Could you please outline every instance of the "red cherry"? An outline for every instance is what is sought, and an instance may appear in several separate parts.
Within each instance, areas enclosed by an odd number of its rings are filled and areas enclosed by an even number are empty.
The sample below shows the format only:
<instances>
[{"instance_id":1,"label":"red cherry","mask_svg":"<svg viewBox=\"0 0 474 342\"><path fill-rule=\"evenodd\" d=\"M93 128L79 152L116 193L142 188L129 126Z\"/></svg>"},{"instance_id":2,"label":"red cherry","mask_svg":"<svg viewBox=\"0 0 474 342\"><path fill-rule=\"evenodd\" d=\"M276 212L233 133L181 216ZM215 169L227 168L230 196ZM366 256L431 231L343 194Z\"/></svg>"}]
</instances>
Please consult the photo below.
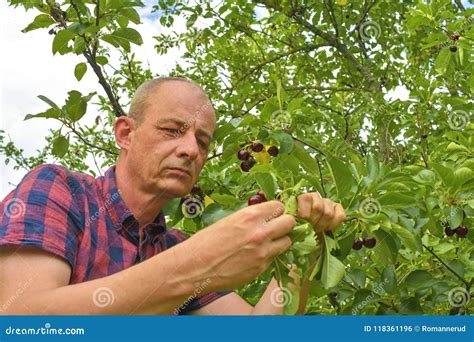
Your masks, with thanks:
<instances>
[{"instance_id":1,"label":"red cherry","mask_svg":"<svg viewBox=\"0 0 474 342\"><path fill-rule=\"evenodd\" d=\"M252 195L248 200L248 206L253 205L264 202L264 199L259 195Z\"/></svg>"},{"instance_id":2,"label":"red cherry","mask_svg":"<svg viewBox=\"0 0 474 342\"><path fill-rule=\"evenodd\" d=\"M444 231L447 236L451 236L455 234L456 230L451 229L451 227L447 226L446 226Z\"/></svg>"},{"instance_id":3,"label":"red cherry","mask_svg":"<svg viewBox=\"0 0 474 342\"><path fill-rule=\"evenodd\" d=\"M279 151L277 147L276 146L272 146L266 151L273 157L274 157L278 155Z\"/></svg>"},{"instance_id":4,"label":"red cherry","mask_svg":"<svg viewBox=\"0 0 474 342\"><path fill-rule=\"evenodd\" d=\"M460 36L458 34L453 33L450 37L452 41L455 41L459 40Z\"/></svg>"},{"instance_id":5,"label":"red cherry","mask_svg":"<svg viewBox=\"0 0 474 342\"><path fill-rule=\"evenodd\" d=\"M202 190L198 184L195 184L192 189L191 192L193 194L201 194L202 192Z\"/></svg>"},{"instance_id":6,"label":"red cherry","mask_svg":"<svg viewBox=\"0 0 474 342\"><path fill-rule=\"evenodd\" d=\"M253 144L252 142L251 149L255 152L260 152L262 151L264 147L263 144L262 144L258 142L254 142Z\"/></svg>"},{"instance_id":7,"label":"red cherry","mask_svg":"<svg viewBox=\"0 0 474 342\"><path fill-rule=\"evenodd\" d=\"M250 157L250 153L244 150L239 150L237 154L237 158L240 160L245 161L249 159Z\"/></svg>"},{"instance_id":8,"label":"red cherry","mask_svg":"<svg viewBox=\"0 0 474 342\"><path fill-rule=\"evenodd\" d=\"M352 248L355 250L360 250L363 246L363 242L361 240L357 239L356 239L353 244Z\"/></svg>"},{"instance_id":9,"label":"red cherry","mask_svg":"<svg viewBox=\"0 0 474 342\"><path fill-rule=\"evenodd\" d=\"M363 245L368 248L373 248L376 244L376 239L373 237L367 237L363 239Z\"/></svg>"},{"instance_id":10,"label":"red cherry","mask_svg":"<svg viewBox=\"0 0 474 342\"><path fill-rule=\"evenodd\" d=\"M240 164L241 170L245 172L249 172L249 171L253 166L255 164L255 160L251 159L244 161Z\"/></svg>"},{"instance_id":11,"label":"red cherry","mask_svg":"<svg viewBox=\"0 0 474 342\"><path fill-rule=\"evenodd\" d=\"M267 201L266 196L265 198L265 193L262 191L258 191L257 194L259 196L262 198L262 201Z\"/></svg>"},{"instance_id":12,"label":"red cherry","mask_svg":"<svg viewBox=\"0 0 474 342\"><path fill-rule=\"evenodd\" d=\"M465 226L460 226L455 229L456 236L457 235L459 237L464 237L466 236L468 232L468 228Z\"/></svg>"}]
</instances>

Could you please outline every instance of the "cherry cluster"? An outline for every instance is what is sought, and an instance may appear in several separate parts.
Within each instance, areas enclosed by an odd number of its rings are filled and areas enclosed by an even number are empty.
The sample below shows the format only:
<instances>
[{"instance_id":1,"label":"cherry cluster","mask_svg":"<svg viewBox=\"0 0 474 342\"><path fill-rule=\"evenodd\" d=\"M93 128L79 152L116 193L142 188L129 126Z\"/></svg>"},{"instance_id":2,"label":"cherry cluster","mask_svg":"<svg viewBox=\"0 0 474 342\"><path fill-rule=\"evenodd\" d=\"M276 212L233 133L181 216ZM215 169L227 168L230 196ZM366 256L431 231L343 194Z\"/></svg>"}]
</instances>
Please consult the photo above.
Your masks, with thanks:
<instances>
[{"instance_id":1,"label":"cherry cluster","mask_svg":"<svg viewBox=\"0 0 474 342\"><path fill-rule=\"evenodd\" d=\"M464 237L468 234L468 227L464 226L459 226L453 230L450 226L448 222L443 222L444 230L445 234L448 236L452 236L455 234L459 237L463 238Z\"/></svg>"},{"instance_id":2,"label":"cherry cluster","mask_svg":"<svg viewBox=\"0 0 474 342\"><path fill-rule=\"evenodd\" d=\"M359 239L355 239L355 240L352 247L355 250L359 250L364 246L367 248L371 248L375 247L376 243L376 238L374 237L365 237L361 240Z\"/></svg>"},{"instance_id":3,"label":"cherry cluster","mask_svg":"<svg viewBox=\"0 0 474 342\"><path fill-rule=\"evenodd\" d=\"M250 152L248 147L242 149L237 152L237 158L242 161L240 167L242 171L247 172L256 164L256 160L253 158L252 153L255 152L262 152L264 149L264 145L259 142L253 142L250 146ZM276 146L272 146L268 148L267 152L270 156L274 157L278 155L279 151Z\"/></svg>"}]
</instances>

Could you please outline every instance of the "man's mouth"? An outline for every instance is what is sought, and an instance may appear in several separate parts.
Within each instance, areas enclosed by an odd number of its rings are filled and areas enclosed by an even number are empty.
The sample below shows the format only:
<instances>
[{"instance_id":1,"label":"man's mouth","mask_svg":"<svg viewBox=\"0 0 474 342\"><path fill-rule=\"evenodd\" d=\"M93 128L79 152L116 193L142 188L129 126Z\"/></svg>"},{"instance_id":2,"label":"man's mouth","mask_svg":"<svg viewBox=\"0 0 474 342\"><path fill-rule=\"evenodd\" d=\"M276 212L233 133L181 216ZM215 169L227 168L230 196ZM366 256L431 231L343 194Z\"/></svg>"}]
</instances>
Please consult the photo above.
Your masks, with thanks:
<instances>
[{"instance_id":1,"label":"man's mouth","mask_svg":"<svg viewBox=\"0 0 474 342\"><path fill-rule=\"evenodd\" d=\"M171 171L173 173L183 176L187 176L191 177L191 173L188 169L180 168L172 167L174 168L167 168L167 170Z\"/></svg>"}]
</instances>

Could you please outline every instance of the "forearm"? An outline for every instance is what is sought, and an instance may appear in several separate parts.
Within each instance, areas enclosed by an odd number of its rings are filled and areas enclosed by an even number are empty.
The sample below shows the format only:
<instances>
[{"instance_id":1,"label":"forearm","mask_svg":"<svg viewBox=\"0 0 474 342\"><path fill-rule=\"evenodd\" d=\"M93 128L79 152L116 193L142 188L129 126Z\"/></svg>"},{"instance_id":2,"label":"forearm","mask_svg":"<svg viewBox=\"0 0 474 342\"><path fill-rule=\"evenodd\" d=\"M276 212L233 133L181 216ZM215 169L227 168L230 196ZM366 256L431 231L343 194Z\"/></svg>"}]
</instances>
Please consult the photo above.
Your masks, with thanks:
<instances>
[{"instance_id":1,"label":"forearm","mask_svg":"<svg viewBox=\"0 0 474 342\"><path fill-rule=\"evenodd\" d=\"M273 277L259 301L255 306L250 314L253 315L282 315L284 307L281 303L282 301L281 299L285 297L285 294L279 288L277 280Z\"/></svg>"},{"instance_id":2,"label":"forearm","mask_svg":"<svg viewBox=\"0 0 474 342\"><path fill-rule=\"evenodd\" d=\"M15 300L5 313L9 315L20 314L55 315L96 315L100 314L113 315L144 314L173 314L174 309L180 306L194 290L194 284L199 281L195 272L188 272L192 264L192 257L181 251L182 246L178 245L139 264L122 271L106 277L90 281L37 292L31 291L24 293Z\"/></svg>"}]
</instances>

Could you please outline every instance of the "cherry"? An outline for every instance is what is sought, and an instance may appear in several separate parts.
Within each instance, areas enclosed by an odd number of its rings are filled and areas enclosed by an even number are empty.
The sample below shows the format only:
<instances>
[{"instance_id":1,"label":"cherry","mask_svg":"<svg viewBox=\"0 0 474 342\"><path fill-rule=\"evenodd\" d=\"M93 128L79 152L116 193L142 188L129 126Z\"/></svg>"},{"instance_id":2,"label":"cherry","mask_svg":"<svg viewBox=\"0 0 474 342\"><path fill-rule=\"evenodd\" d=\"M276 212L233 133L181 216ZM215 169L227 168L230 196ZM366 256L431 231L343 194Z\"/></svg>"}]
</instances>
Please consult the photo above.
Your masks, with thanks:
<instances>
[{"instance_id":1,"label":"cherry","mask_svg":"<svg viewBox=\"0 0 474 342\"><path fill-rule=\"evenodd\" d=\"M367 237L363 239L363 245L368 248L373 248L376 244L376 239L373 237Z\"/></svg>"},{"instance_id":2,"label":"cherry","mask_svg":"<svg viewBox=\"0 0 474 342\"><path fill-rule=\"evenodd\" d=\"M447 236L451 236L455 234L456 230L452 229L452 228L448 226L450 225L446 226L444 231Z\"/></svg>"},{"instance_id":3,"label":"cherry","mask_svg":"<svg viewBox=\"0 0 474 342\"><path fill-rule=\"evenodd\" d=\"M248 160L250 157L250 153L245 150L242 150L242 149L238 151L237 156L238 159L244 161Z\"/></svg>"},{"instance_id":4,"label":"cherry","mask_svg":"<svg viewBox=\"0 0 474 342\"><path fill-rule=\"evenodd\" d=\"M353 244L352 247L355 250L360 250L363 246L363 242L361 240L357 239L356 239Z\"/></svg>"},{"instance_id":5,"label":"cherry","mask_svg":"<svg viewBox=\"0 0 474 342\"><path fill-rule=\"evenodd\" d=\"M192 189L191 192L193 194L201 194L202 192L202 190L198 184L195 184Z\"/></svg>"},{"instance_id":6,"label":"cherry","mask_svg":"<svg viewBox=\"0 0 474 342\"><path fill-rule=\"evenodd\" d=\"M264 200L262 201L267 201L266 196L265 198L265 193L262 191L258 191L257 194L259 196Z\"/></svg>"},{"instance_id":7,"label":"cherry","mask_svg":"<svg viewBox=\"0 0 474 342\"><path fill-rule=\"evenodd\" d=\"M458 34L453 33L450 37L452 41L455 41L459 40L460 36Z\"/></svg>"},{"instance_id":8,"label":"cherry","mask_svg":"<svg viewBox=\"0 0 474 342\"><path fill-rule=\"evenodd\" d=\"M266 200L261 196L257 194L258 195L252 195L248 200L248 206L253 205L264 202Z\"/></svg>"},{"instance_id":9,"label":"cherry","mask_svg":"<svg viewBox=\"0 0 474 342\"><path fill-rule=\"evenodd\" d=\"M245 172L249 172L249 171L253 166L255 164L255 160L254 159L250 159L246 161L244 161L240 164L240 168Z\"/></svg>"},{"instance_id":10,"label":"cherry","mask_svg":"<svg viewBox=\"0 0 474 342\"><path fill-rule=\"evenodd\" d=\"M449 47L451 48L449 48L451 52L456 52L457 50L457 46L453 45L451 46Z\"/></svg>"},{"instance_id":11,"label":"cherry","mask_svg":"<svg viewBox=\"0 0 474 342\"><path fill-rule=\"evenodd\" d=\"M255 152L260 152L262 151L264 147L263 144L262 144L258 142L254 142L253 144L252 142L251 149Z\"/></svg>"},{"instance_id":12,"label":"cherry","mask_svg":"<svg viewBox=\"0 0 474 342\"><path fill-rule=\"evenodd\" d=\"M468 228L465 226L460 226L455 229L456 236L457 235L459 237L464 237L466 236L468 232Z\"/></svg>"},{"instance_id":13,"label":"cherry","mask_svg":"<svg viewBox=\"0 0 474 342\"><path fill-rule=\"evenodd\" d=\"M425 139L429 136L427 134L423 134L421 137L421 138Z\"/></svg>"},{"instance_id":14,"label":"cherry","mask_svg":"<svg viewBox=\"0 0 474 342\"><path fill-rule=\"evenodd\" d=\"M266 151L268 152L270 156L274 157L278 155L279 151L279 150L276 146L272 146Z\"/></svg>"}]
</instances>

